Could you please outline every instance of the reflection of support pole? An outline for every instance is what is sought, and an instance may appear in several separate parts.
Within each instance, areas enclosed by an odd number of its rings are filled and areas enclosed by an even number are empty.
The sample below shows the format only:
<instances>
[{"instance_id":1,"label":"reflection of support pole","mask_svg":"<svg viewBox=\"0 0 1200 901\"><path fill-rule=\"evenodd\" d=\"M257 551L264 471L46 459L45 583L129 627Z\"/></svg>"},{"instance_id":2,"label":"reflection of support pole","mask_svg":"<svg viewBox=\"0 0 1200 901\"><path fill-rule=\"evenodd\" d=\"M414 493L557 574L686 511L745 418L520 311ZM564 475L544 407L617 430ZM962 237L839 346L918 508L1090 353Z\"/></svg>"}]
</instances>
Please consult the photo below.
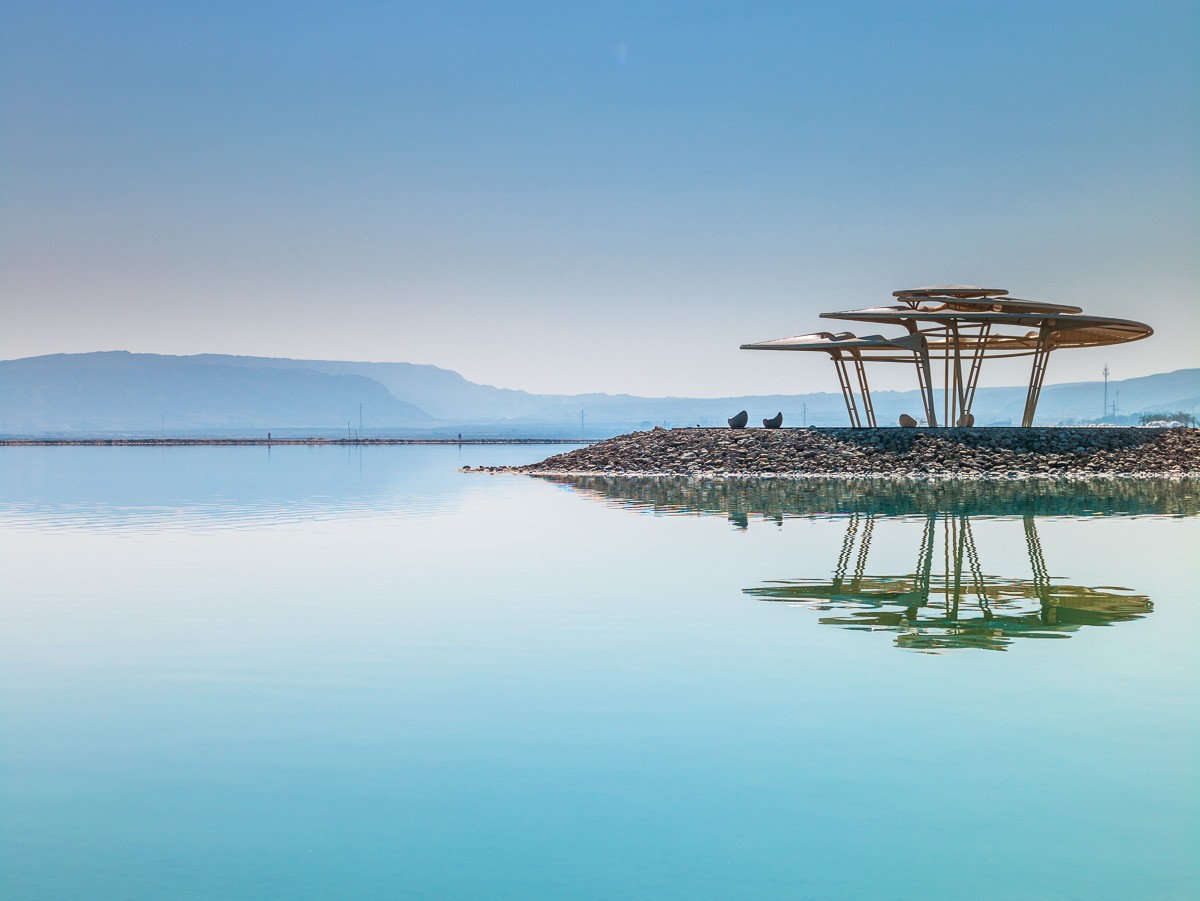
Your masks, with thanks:
<instances>
[{"instance_id":1,"label":"reflection of support pole","mask_svg":"<svg viewBox=\"0 0 1200 901\"><path fill-rule=\"evenodd\" d=\"M1042 549L1036 529L1034 517L1030 515L1023 516L1025 536L1033 574L1034 587L1042 607L1042 619L1047 622L1052 616L1052 609L1049 602L1049 579Z\"/></svg>"},{"instance_id":2,"label":"reflection of support pole","mask_svg":"<svg viewBox=\"0 0 1200 901\"><path fill-rule=\"evenodd\" d=\"M933 553L936 536L936 514L927 514L919 551L914 583L914 591L921 596L922 604L927 603L930 587Z\"/></svg>"},{"instance_id":3,"label":"reflection of support pole","mask_svg":"<svg viewBox=\"0 0 1200 901\"><path fill-rule=\"evenodd\" d=\"M839 351L831 354L838 376L839 382L847 408L851 427L860 429L861 423L850 381L846 369L844 360Z\"/></svg>"},{"instance_id":4,"label":"reflection of support pole","mask_svg":"<svg viewBox=\"0 0 1200 901\"><path fill-rule=\"evenodd\" d=\"M927 514L914 575L913 590L909 596L915 601L906 608L904 616L910 622L916 622L918 615L918 608L928 605L929 599L933 552L936 536L936 514Z\"/></svg>"},{"instance_id":5,"label":"reflection of support pole","mask_svg":"<svg viewBox=\"0 0 1200 901\"><path fill-rule=\"evenodd\" d=\"M1031 372L1030 380L1022 422L1023 428L1032 426L1048 361L1050 332L1047 325L1043 325L1039 331Z\"/></svg>"},{"instance_id":6,"label":"reflection of support pole","mask_svg":"<svg viewBox=\"0 0 1200 901\"><path fill-rule=\"evenodd\" d=\"M952 521L955 537L953 606L951 618L957 620L959 613L959 609L962 591L962 578L963 558L966 533L965 525L967 517L961 516L956 520Z\"/></svg>"},{"instance_id":7,"label":"reflection of support pole","mask_svg":"<svg viewBox=\"0 0 1200 901\"><path fill-rule=\"evenodd\" d=\"M874 522L874 514L868 514L864 523L862 535L859 545L859 552L856 560L854 574L851 584L851 591L858 592L864 572L870 547Z\"/></svg>"},{"instance_id":8,"label":"reflection of support pole","mask_svg":"<svg viewBox=\"0 0 1200 901\"><path fill-rule=\"evenodd\" d=\"M942 515L943 549L944 557L942 579L943 609L947 618L951 618L951 590L950 586L951 574L951 547L952 543L951 532L951 521L949 512Z\"/></svg>"},{"instance_id":9,"label":"reflection of support pole","mask_svg":"<svg viewBox=\"0 0 1200 901\"><path fill-rule=\"evenodd\" d=\"M841 591L846 569L853 551L859 522L859 514L855 513L850 515L841 551L834 574L833 587L835 591Z\"/></svg>"},{"instance_id":10,"label":"reflection of support pole","mask_svg":"<svg viewBox=\"0 0 1200 901\"><path fill-rule=\"evenodd\" d=\"M965 543L972 581L973 589L986 620L991 620L993 616L983 579L977 551L970 525L969 517L964 516L962 520L962 526L965 537Z\"/></svg>"},{"instance_id":11,"label":"reflection of support pole","mask_svg":"<svg viewBox=\"0 0 1200 901\"><path fill-rule=\"evenodd\" d=\"M1023 517L1026 541L1034 579L1035 587L1040 597L1048 588L1049 578L1039 537L1036 531L1034 516L1027 515Z\"/></svg>"},{"instance_id":12,"label":"reflection of support pole","mask_svg":"<svg viewBox=\"0 0 1200 901\"><path fill-rule=\"evenodd\" d=\"M863 409L866 415L868 426L873 428L877 426L864 365L860 355L857 351L852 351L853 358L863 403Z\"/></svg>"}]
</instances>

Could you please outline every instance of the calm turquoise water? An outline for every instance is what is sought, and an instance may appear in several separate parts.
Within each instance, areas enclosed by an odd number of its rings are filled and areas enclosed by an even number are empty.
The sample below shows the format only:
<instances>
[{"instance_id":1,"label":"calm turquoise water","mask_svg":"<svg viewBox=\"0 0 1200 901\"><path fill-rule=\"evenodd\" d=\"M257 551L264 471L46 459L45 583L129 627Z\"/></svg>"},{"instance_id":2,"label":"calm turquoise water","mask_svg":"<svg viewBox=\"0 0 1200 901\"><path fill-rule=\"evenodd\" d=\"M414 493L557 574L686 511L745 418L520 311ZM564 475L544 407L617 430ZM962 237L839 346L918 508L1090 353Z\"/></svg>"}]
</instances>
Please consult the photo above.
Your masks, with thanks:
<instances>
[{"instance_id":1,"label":"calm turquoise water","mask_svg":"<svg viewBox=\"0 0 1200 901\"><path fill-rule=\"evenodd\" d=\"M1200 518L1169 489L1087 496L915 494L811 485L785 490L595 480L573 483L455 473L457 466L534 461L562 448L300 448L0 448L0 894L6 898L1192 898L1200 894L1197 657Z\"/></svg>"}]
</instances>

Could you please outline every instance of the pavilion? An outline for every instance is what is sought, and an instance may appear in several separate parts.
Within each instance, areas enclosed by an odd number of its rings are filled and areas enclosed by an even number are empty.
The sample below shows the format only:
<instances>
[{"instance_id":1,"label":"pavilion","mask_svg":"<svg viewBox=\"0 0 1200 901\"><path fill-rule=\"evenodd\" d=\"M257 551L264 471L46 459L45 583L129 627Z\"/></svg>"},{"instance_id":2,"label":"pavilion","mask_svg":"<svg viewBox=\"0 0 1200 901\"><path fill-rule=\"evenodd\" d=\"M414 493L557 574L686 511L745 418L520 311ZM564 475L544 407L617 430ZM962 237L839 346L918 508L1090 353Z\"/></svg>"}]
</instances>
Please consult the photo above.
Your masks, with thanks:
<instances>
[{"instance_id":1,"label":"pavilion","mask_svg":"<svg viewBox=\"0 0 1200 901\"><path fill-rule=\"evenodd\" d=\"M1106 346L1143 339L1154 331L1142 322L1083 314L1080 307L1008 297L1007 290L950 284L892 292L900 303L864 309L820 314L821 318L901 327L905 333L892 339L879 334L860 336L850 332L821 332L740 345L741 349L823 352L833 361L852 427L877 426L865 366L866 362L902 362L915 367L927 425L938 426L938 407L933 381L935 372L941 368L942 400L942 424L973 425L971 410L984 358L1033 357L1021 426L1032 426L1050 352L1061 348ZM852 367L861 403L861 412L849 371Z\"/></svg>"}]
</instances>

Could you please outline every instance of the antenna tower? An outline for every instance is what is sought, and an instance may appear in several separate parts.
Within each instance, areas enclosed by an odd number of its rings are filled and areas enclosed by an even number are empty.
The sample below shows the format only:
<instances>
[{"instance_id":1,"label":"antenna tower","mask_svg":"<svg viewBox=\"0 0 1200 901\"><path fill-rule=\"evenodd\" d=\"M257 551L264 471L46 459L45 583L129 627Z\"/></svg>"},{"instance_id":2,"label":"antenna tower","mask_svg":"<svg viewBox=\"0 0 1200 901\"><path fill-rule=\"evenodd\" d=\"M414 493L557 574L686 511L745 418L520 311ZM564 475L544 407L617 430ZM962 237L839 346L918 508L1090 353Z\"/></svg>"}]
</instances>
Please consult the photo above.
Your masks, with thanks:
<instances>
[{"instance_id":1,"label":"antenna tower","mask_svg":"<svg viewBox=\"0 0 1200 901\"><path fill-rule=\"evenodd\" d=\"M1103 369L1104 391L1104 401L1102 418L1108 415L1108 381L1110 373L1108 366L1105 364Z\"/></svg>"}]
</instances>

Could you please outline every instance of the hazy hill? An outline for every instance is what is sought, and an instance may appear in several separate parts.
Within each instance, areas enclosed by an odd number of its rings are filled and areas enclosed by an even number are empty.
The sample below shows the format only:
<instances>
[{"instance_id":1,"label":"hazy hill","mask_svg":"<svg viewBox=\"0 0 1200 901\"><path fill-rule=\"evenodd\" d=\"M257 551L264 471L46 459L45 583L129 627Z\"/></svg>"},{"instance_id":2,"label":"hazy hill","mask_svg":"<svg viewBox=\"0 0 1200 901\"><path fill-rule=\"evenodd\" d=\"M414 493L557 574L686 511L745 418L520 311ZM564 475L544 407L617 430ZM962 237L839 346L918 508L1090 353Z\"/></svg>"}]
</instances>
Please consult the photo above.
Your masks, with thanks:
<instances>
[{"instance_id":1,"label":"hazy hill","mask_svg":"<svg viewBox=\"0 0 1200 901\"><path fill-rule=\"evenodd\" d=\"M845 406L840 394L828 391L796 395L737 396L722 398L652 397L595 393L575 395L537 394L473 383L453 371L429 365L202 355L191 360L237 360L240 365L279 368L309 368L328 373L356 373L377 380L396 397L420 407L448 424L497 422L553 424L576 434L581 410L594 429L650 423L718 425L742 407L765 417L782 410L788 423L799 424L802 420L819 425L846 424ZM1120 394L1120 411L1133 414L1146 409L1189 409L1200 400L1200 369L1185 370L1109 383L1110 399ZM1098 381L1045 386L1039 405L1039 422L1053 423L1063 419L1089 419L1098 416L1103 406L1103 385ZM978 422L1020 422L1025 400L1025 387L980 388L975 407ZM921 404L917 391L873 391L878 421L894 423L902 412L919 414Z\"/></svg>"},{"instance_id":2,"label":"hazy hill","mask_svg":"<svg viewBox=\"0 0 1200 901\"><path fill-rule=\"evenodd\" d=\"M0 428L9 433L64 431L138 432L156 434L165 427L168 431L306 428L345 429L347 421L357 425L360 402L397 426L423 426L434 422L428 413L391 395L380 383L359 375L335 375L304 368L282 371L237 365L235 357L199 365L190 358L120 352L48 356L0 362Z\"/></svg>"},{"instance_id":3,"label":"hazy hill","mask_svg":"<svg viewBox=\"0 0 1200 901\"><path fill-rule=\"evenodd\" d=\"M797 395L742 396L722 398L637 397L624 394L543 395L473 383L455 372L429 365L283 359L218 355L174 356L104 352L0 361L0 432L11 434L68 433L197 433L278 431L336 435L358 426L360 403L365 434L439 434L579 436L581 411L587 420L583 430L590 438L653 425L723 425L726 418L744 407L755 421L782 410L786 424L844 425L847 417L840 394L828 391ZM1109 383L1110 400L1119 394L1120 412L1127 415L1146 410L1192 410L1200 400L1200 369L1191 369ZM1096 419L1102 407L1103 387L1097 382L1045 386L1039 407L1038 424ZM1025 388L980 388L974 408L979 425L1020 422ZM894 423L902 412L918 414L922 406L915 391L873 393L879 423Z\"/></svg>"},{"instance_id":4,"label":"hazy hill","mask_svg":"<svg viewBox=\"0 0 1200 901\"><path fill-rule=\"evenodd\" d=\"M468 421L494 419L509 419L542 414L551 395L536 395L517 390L498 388L469 381L457 372L433 366L400 362L356 362L214 355L207 354L183 358L199 364L226 365L232 362L243 367L280 370L308 369L333 375L351 375L367 377L377 382L396 398L425 410L434 417L449 421Z\"/></svg>"}]
</instances>

